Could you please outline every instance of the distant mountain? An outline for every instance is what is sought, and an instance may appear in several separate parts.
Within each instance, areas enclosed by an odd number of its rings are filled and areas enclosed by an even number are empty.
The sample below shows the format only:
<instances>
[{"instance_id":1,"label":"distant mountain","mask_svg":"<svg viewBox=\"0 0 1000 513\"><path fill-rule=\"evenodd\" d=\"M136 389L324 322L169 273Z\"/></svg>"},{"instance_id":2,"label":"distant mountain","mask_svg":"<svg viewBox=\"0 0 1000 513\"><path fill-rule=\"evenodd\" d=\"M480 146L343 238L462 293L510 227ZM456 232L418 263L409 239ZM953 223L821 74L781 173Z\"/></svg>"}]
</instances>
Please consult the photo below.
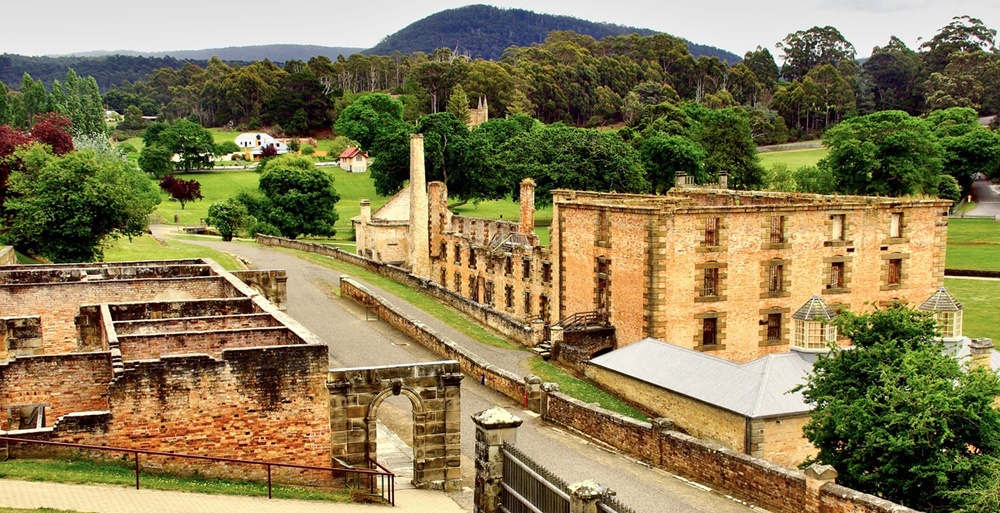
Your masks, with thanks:
<instances>
[{"instance_id":1,"label":"distant mountain","mask_svg":"<svg viewBox=\"0 0 1000 513\"><path fill-rule=\"evenodd\" d=\"M398 51L405 55L418 51L429 53L436 49L445 47L474 58L498 60L508 46L526 46L543 42L549 32L554 30L571 31L600 39L607 36L625 35L634 33L645 36L656 34L653 30L589 21L567 16L541 14L521 9L506 9L485 5L471 5L465 7L445 10L415 22L401 30L384 38L378 45L364 52L368 54L385 55ZM719 48L687 42L693 56L715 56L732 64L742 60L739 56Z\"/></svg>"},{"instance_id":2,"label":"distant mountain","mask_svg":"<svg viewBox=\"0 0 1000 513\"><path fill-rule=\"evenodd\" d=\"M112 55L119 55L153 57L171 57L182 60L208 60L215 55L225 61L239 61L250 62L268 59L274 62L281 63L290 60L297 60L306 61L315 56L326 56L335 61L340 54L347 58L351 54L363 52L364 48L340 47L332 47L316 45L283 44L216 48L196 50L184 50L153 52L140 52L124 50L112 51L98 51L79 53L74 55L84 57L98 57Z\"/></svg>"},{"instance_id":3,"label":"distant mountain","mask_svg":"<svg viewBox=\"0 0 1000 513\"><path fill-rule=\"evenodd\" d=\"M171 57L149 57L118 55L95 57L79 57L75 56L53 57L24 56L13 54L0 54L0 80L10 88L15 89L20 87L23 74L27 73L34 79L42 81L46 87L50 87L54 79L65 80L68 69L72 68L80 77L93 76L97 82L102 92L106 92L111 87L120 85L125 81L134 82L144 78L155 70L162 68L180 69L187 61L202 67L207 66L207 61L195 61L181 60Z\"/></svg>"}]
</instances>

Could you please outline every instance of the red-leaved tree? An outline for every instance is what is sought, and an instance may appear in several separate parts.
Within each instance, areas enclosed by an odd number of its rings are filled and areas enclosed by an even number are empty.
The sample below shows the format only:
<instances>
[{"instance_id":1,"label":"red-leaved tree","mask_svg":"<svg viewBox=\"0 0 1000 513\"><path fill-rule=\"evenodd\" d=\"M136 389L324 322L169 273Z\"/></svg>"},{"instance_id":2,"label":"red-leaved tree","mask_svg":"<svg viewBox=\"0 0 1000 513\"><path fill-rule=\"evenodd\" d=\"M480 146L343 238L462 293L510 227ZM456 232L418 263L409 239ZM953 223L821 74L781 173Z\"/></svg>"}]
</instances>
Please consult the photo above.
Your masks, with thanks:
<instances>
[{"instance_id":1,"label":"red-leaved tree","mask_svg":"<svg viewBox=\"0 0 1000 513\"><path fill-rule=\"evenodd\" d=\"M0 125L0 207L1 209L6 197L8 177L13 170L20 168L22 164L13 154L17 148L29 144L32 140L28 135L7 125Z\"/></svg>"},{"instance_id":2,"label":"red-leaved tree","mask_svg":"<svg viewBox=\"0 0 1000 513\"><path fill-rule=\"evenodd\" d=\"M34 117L31 131L31 135L34 140L49 145L56 155L63 155L74 150L73 140L68 130L72 126L72 122L68 119L56 113L46 113Z\"/></svg>"},{"instance_id":3,"label":"red-leaved tree","mask_svg":"<svg viewBox=\"0 0 1000 513\"><path fill-rule=\"evenodd\" d=\"M168 193L172 198L179 201L183 210L187 202L204 198L200 191L200 183L195 180L188 180L175 178L172 174L164 176L159 185L161 189Z\"/></svg>"}]
</instances>

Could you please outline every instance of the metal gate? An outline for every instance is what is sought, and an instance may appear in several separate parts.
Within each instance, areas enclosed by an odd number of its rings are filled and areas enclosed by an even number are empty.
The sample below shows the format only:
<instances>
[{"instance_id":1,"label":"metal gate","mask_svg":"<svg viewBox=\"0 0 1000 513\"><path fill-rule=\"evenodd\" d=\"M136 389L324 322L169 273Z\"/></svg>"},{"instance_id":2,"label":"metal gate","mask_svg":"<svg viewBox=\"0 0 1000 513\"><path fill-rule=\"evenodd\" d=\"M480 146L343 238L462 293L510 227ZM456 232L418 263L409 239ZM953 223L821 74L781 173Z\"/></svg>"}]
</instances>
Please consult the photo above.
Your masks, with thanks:
<instances>
[{"instance_id":1,"label":"metal gate","mask_svg":"<svg viewBox=\"0 0 1000 513\"><path fill-rule=\"evenodd\" d=\"M528 458L513 445L504 443L502 450L503 457L503 491L501 495L501 511L505 513L570 513L569 493L567 484L547 470Z\"/></svg>"}]
</instances>

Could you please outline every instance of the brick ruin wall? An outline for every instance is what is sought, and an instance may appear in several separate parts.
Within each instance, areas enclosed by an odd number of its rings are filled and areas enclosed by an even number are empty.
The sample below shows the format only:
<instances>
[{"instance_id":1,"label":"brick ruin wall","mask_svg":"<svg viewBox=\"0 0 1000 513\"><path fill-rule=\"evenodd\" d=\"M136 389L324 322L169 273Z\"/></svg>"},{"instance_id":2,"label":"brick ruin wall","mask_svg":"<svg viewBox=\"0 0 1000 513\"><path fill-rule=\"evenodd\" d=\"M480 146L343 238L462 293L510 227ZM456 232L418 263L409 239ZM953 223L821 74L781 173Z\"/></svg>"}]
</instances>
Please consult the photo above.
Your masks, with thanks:
<instances>
[{"instance_id":1,"label":"brick ruin wall","mask_svg":"<svg viewBox=\"0 0 1000 513\"><path fill-rule=\"evenodd\" d=\"M337 259L408 286L443 302L507 337L529 347L541 341L544 335L544 326L539 324L525 324L505 313L486 307L430 281L418 278L404 269L348 253L340 249L318 244L257 234L257 241L261 244L281 247L314 253Z\"/></svg>"},{"instance_id":2,"label":"brick ruin wall","mask_svg":"<svg viewBox=\"0 0 1000 513\"><path fill-rule=\"evenodd\" d=\"M542 391L552 385L541 385L537 399L530 377L523 378L491 365L466 349L438 335L418 321L409 318L383 299L373 295L366 289L349 278L341 279L341 297L352 299L370 308L384 320L440 356L458 361L464 373L477 379L485 375L485 385L516 401L526 400L531 410L541 414L544 420L568 428L609 445L625 454L701 483L712 486L760 507L782 513L801 513L807 495L806 478L803 473L674 431L658 429L649 423L622 416L594 405L584 403L557 391ZM914 511L867 494L827 483L819 490L822 513L909 513Z\"/></svg>"},{"instance_id":3,"label":"brick ruin wall","mask_svg":"<svg viewBox=\"0 0 1000 513\"><path fill-rule=\"evenodd\" d=\"M259 291L263 296L280 310L287 310L287 272L284 270L255 270L235 270L229 272L235 277L249 286Z\"/></svg>"},{"instance_id":4,"label":"brick ruin wall","mask_svg":"<svg viewBox=\"0 0 1000 513\"><path fill-rule=\"evenodd\" d=\"M110 361L102 362L107 374L98 377L104 381L92 389L104 392L104 406L93 405L96 412L64 416L51 431L20 435L30 438L206 456L330 467L332 462L329 394L326 384L328 369L328 351L325 345L298 345L264 348L227 349L219 359L204 355L167 356L160 359L134 362L112 381ZM210 464L194 459L142 457L145 468L163 468L180 473L200 473L220 478L266 480L266 468L256 465ZM276 481L303 484L330 484L330 472L276 468L272 469ZM44 450L21 448L26 453L45 454ZM94 353L93 357L108 359L107 353ZM81 405L73 405L72 411L81 411ZM66 356L41 358L61 359Z\"/></svg>"},{"instance_id":5,"label":"brick ruin wall","mask_svg":"<svg viewBox=\"0 0 1000 513\"><path fill-rule=\"evenodd\" d=\"M0 365L0 408L27 405L45 405L45 426L51 426L62 416L72 412L108 410L108 385L112 379L111 357L108 352L20 357ZM7 429L6 414L0 422L0 429ZM45 386L39 386L39 376L45 376Z\"/></svg>"},{"instance_id":6,"label":"brick ruin wall","mask_svg":"<svg viewBox=\"0 0 1000 513\"><path fill-rule=\"evenodd\" d=\"M235 291L229 282L220 277L183 278L140 280L119 280L103 282L77 283L68 283L0 285L0 304L4 305L4 315L21 316L36 315L42 318L42 337L45 345L44 354L52 354L75 352L80 349L77 342L80 335L77 324L81 305L134 301L157 301L162 299L224 297L235 295ZM57 296L61 301L52 301Z\"/></svg>"},{"instance_id":7,"label":"brick ruin wall","mask_svg":"<svg viewBox=\"0 0 1000 513\"><path fill-rule=\"evenodd\" d=\"M291 345L303 343L300 339L284 326L252 329L232 329L203 332L194 331L173 333L118 335L118 346L124 361L142 360L160 358L165 355L186 354L205 354L216 358L221 357L223 351L230 349Z\"/></svg>"}]
</instances>

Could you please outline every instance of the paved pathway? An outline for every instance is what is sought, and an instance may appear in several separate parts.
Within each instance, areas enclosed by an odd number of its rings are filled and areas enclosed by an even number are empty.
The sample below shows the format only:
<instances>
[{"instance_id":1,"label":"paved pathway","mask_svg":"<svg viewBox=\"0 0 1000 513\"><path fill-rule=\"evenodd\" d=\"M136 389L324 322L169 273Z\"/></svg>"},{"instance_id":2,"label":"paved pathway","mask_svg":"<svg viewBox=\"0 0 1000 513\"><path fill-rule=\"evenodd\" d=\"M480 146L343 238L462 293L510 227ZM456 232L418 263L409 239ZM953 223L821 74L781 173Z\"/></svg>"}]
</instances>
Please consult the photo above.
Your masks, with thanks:
<instances>
[{"instance_id":1,"label":"paved pathway","mask_svg":"<svg viewBox=\"0 0 1000 513\"><path fill-rule=\"evenodd\" d=\"M203 494L95 485L78 485L21 481L0 479L0 504L9 507L31 509L42 507L81 512L106 513L327 513L388 512L394 509L384 506L281 499ZM404 488L396 493L397 510L407 513L464 513L465 511L446 495L439 492Z\"/></svg>"},{"instance_id":2,"label":"paved pathway","mask_svg":"<svg viewBox=\"0 0 1000 513\"><path fill-rule=\"evenodd\" d=\"M499 404L525 421L517 433L517 444L539 463L571 483L593 478L616 491L620 500L640 513L678 513L699 512L746 513L753 509L715 493L693 486L673 475L635 462L541 421L536 414L522 409L512 401L468 377L462 384L462 464L466 487L472 486L474 474L473 460L475 436L471 415ZM234 254L252 262L254 267L284 269L288 271L288 313L329 344L332 366L359 366L410 363L416 361L439 361L440 357L406 337L385 323L367 319L365 310L353 302L339 298L332 291L339 289L339 273L304 261L287 252L253 245L208 240L196 242ZM503 350L480 344L409 304L367 283L375 293L384 296L402 310L426 323L439 332L497 365L522 375L527 373L524 362L532 353L515 350ZM472 492L467 488L464 492L450 495L465 511L472 511ZM410 405L399 397L382 404L379 416L388 405L402 410L404 419L409 415ZM171 226L156 226L153 233L169 238ZM133 513L125 510L101 510L101 513ZM249 513L242 508L233 512ZM439 498L448 496L437 491ZM4 494L0 489L0 502Z\"/></svg>"},{"instance_id":3,"label":"paved pathway","mask_svg":"<svg viewBox=\"0 0 1000 513\"><path fill-rule=\"evenodd\" d=\"M973 182L972 187L972 196L977 205L974 209L966 212L966 216L1000 216L1000 191L998 191L999 186L993 185L988 179L978 179Z\"/></svg>"}]
</instances>

